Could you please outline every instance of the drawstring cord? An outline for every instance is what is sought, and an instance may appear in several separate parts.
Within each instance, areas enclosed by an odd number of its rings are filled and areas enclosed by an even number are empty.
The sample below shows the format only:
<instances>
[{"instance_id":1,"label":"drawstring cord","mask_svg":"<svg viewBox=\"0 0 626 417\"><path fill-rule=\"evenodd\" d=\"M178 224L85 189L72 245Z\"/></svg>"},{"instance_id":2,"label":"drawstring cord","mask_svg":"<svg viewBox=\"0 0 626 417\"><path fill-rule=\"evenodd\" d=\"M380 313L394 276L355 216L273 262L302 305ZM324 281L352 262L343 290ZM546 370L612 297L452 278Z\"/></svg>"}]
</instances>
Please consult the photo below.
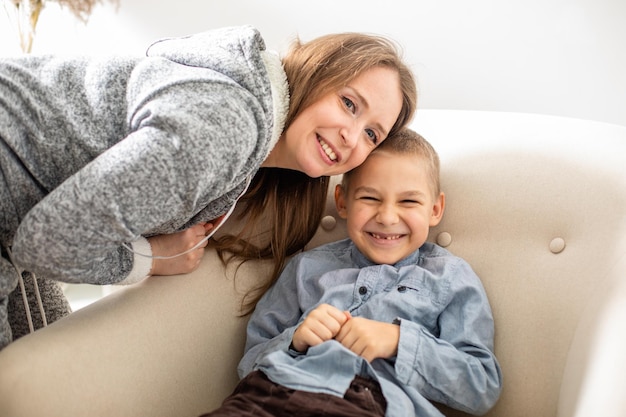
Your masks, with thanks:
<instances>
[{"instance_id":1,"label":"drawstring cord","mask_svg":"<svg viewBox=\"0 0 626 417\"><path fill-rule=\"evenodd\" d=\"M20 268L14 259L10 248L6 248L9 258L15 269L18 276L18 280L21 292L30 332L32 333L35 331L25 286L22 274L23 274L24 270ZM47 327L47 320L41 297L36 276L32 273L31 273L33 280L35 294L40 313L42 319L43 327Z\"/></svg>"}]
</instances>

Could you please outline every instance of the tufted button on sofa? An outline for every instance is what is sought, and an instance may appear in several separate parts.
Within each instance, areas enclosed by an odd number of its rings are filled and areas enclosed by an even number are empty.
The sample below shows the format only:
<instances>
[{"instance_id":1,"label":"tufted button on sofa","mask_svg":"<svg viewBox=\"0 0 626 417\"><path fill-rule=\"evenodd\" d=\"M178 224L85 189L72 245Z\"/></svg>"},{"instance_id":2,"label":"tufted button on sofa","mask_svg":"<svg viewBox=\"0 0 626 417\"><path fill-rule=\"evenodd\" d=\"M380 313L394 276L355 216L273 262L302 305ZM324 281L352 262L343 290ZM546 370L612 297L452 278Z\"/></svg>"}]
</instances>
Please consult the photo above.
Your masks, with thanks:
<instances>
[{"instance_id":1,"label":"tufted button on sofa","mask_svg":"<svg viewBox=\"0 0 626 417\"><path fill-rule=\"evenodd\" d=\"M444 219L428 238L469 261L483 281L493 309L496 328L495 350L503 368L504 382L501 399L487 415L493 417L622 417L626 415L626 324L626 127L559 117L513 113L441 110L419 110L412 126L441 153L442 185L448 199ZM259 277L270 273L268 262L246 263L234 278L234 268L223 269L214 253L208 251L200 268L190 275L154 278L115 293L13 344L0 353L0 415L13 417L42 416L195 416L218 405L237 382L236 370L245 337L245 319L237 316L241 296ZM346 237L345 224L336 214L330 192L325 216L309 247ZM441 407L446 415L464 415Z\"/></svg>"}]
</instances>

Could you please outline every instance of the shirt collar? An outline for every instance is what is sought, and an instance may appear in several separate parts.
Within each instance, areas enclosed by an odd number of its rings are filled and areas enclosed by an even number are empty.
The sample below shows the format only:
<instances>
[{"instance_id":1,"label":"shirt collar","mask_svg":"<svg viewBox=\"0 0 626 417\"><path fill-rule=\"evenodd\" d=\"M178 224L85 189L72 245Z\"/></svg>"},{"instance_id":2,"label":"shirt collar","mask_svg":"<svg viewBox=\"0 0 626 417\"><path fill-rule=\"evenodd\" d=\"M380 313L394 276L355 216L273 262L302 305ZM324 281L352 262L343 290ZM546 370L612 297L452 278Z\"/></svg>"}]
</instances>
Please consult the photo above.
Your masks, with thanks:
<instances>
[{"instance_id":1,"label":"shirt collar","mask_svg":"<svg viewBox=\"0 0 626 417\"><path fill-rule=\"evenodd\" d=\"M351 248L351 257L353 261L358 268L361 268L378 265L377 263L373 262L369 259L357 248L355 244L351 240L350 244ZM396 263L392 266L398 269L405 266L412 265L417 265L419 260L420 254L420 250L418 249Z\"/></svg>"}]
</instances>

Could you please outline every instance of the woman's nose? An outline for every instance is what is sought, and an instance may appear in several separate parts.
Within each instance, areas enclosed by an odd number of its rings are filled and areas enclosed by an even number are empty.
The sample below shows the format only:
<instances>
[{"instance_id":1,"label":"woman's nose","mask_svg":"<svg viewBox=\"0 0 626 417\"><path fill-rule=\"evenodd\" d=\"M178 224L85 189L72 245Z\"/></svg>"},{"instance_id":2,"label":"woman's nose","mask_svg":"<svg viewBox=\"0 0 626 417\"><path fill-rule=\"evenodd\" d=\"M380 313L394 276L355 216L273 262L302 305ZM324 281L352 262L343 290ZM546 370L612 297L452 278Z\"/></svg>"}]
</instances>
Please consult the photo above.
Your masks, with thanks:
<instances>
[{"instance_id":1,"label":"woman's nose","mask_svg":"<svg viewBox=\"0 0 626 417\"><path fill-rule=\"evenodd\" d=\"M351 149L355 148L358 142L359 134L360 129L355 122L354 124L346 126L341 129L340 133L343 145L347 148Z\"/></svg>"}]
</instances>

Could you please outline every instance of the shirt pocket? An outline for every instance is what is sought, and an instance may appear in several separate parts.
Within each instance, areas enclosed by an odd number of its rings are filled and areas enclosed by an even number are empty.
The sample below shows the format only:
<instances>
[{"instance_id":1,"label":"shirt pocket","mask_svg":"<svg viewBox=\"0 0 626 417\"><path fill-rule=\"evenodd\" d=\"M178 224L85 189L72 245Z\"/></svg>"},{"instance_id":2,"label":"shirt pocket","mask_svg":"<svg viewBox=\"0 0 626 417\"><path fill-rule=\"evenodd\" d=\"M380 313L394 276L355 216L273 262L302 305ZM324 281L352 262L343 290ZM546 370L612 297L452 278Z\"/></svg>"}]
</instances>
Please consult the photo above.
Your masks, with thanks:
<instances>
[{"instance_id":1,"label":"shirt pocket","mask_svg":"<svg viewBox=\"0 0 626 417\"><path fill-rule=\"evenodd\" d=\"M434 334L437 330L437 318L441 310L437 297L438 291L432 287L433 282L423 277L410 277L397 282L390 292L389 297L394 309L395 318L404 318L424 326L427 330Z\"/></svg>"},{"instance_id":2,"label":"shirt pocket","mask_svg":"<svg viewBox=\"0 0 626 417\"><path fill-rule=\"evenodd\" d=\"M410 297L414 297L431 298L432 292L429 286L425 280L417 278L405 278L395 285L394 291L396 291L400 296Z\"/></svg>"}]
</instances>

